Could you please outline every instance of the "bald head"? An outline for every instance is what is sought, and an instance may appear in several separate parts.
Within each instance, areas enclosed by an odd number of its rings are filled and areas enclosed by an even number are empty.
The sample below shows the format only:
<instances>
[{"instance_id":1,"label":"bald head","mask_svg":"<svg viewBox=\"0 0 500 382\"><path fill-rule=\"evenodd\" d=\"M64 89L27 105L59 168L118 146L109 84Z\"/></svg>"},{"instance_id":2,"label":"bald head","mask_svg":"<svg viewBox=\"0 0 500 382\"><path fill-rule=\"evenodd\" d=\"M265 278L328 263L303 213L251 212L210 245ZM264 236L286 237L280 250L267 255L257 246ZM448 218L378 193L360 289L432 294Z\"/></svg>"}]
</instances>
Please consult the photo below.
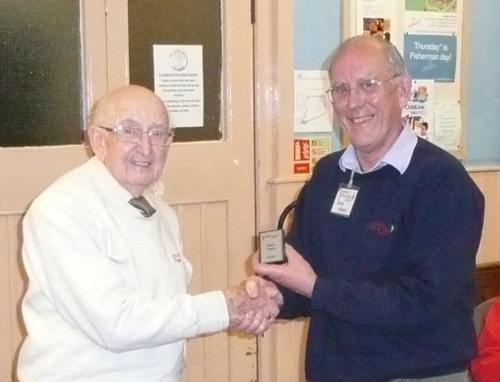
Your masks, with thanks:
<instances>
[{"instance_id":1,"label":"bald head","mask_svg":"<svg viewBox=\"0 0 500 382\"><path fill-rule=\"evenodd\" d=\"M111 91L97 101L93 106L91 111L89 120L91 125L97 125L112 126L116 124L120 121L121 116L128 114L134 109L141 105L147 105L148 109L152 108L156 109L156 112L164 115L165 121L168 125L168 115L166 107L160 98L150 90L144 87L136 85L128 85Z\"/></svg>"},{"instance_id":2,"label":"bald head","mask_svg":"<svg viewBox=\"0 0 500 382\"><path fill-rule=\"evenodd\" d=\"M405 75L407 73L403 58L395 46L389 41L377 36L361 35L359 36L355 36L348 39L341 43L333 53L329 71L330 77L332 72L332 68L341 56L351 51L364 51L368 50L375 54L379 54L383 56L387 64L388 70L389 70L398 75Z\"/></svg>"}]
</instances>

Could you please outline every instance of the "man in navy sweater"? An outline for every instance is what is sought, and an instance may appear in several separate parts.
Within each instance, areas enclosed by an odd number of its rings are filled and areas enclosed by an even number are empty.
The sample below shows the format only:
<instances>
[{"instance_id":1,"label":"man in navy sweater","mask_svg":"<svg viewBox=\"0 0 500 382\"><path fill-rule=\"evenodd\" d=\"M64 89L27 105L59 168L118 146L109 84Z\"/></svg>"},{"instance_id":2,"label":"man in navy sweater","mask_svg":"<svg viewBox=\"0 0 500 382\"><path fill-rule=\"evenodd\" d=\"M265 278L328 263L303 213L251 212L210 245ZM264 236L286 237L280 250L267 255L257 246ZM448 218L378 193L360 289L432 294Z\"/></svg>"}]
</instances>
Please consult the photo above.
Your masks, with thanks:
<instances>
[{"instance_id":1,"label":"man in navy sweater","mask_svg":"<svg viewBox=\"0 0 500 382\"><path fill-rule=\"evenodd\" d=\"M323 158L317 165L311 179L303 188L298 199L292 228L287 237L287 263L282 265L259 264L257 254L254 258L254 270L282 285L285 301L279 317L289 319L301 316L311 317L307 343L306 374L310 382L385 382L390 381L467 382L467 362L475 355L475 335L473 323L475 258L483 226L484 198L460 162L439 147L415 136L401 118L401 113L411 94L411 79L406 72L402 57L391 43L378 37L358 36L345 41L334 54L329 71L331 86L328 92L336 115L351 144L346 149Z\"/></svg>"}]
</instances>

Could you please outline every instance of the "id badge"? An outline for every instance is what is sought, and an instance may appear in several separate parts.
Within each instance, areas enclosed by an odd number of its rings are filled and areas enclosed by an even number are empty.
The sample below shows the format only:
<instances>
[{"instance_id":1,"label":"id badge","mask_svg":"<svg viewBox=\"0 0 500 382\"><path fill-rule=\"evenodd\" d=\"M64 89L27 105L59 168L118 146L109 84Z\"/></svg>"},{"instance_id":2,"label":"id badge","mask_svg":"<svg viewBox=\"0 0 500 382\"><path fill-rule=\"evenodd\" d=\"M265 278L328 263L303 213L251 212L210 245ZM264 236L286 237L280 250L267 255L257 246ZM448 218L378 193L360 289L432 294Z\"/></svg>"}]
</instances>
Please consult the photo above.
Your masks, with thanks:
<instances>
[{"instance_id":1,"label":"id badge","mask_svg":"<svg viewBox=\"0 0 500 382\"><path fill-rule=\"evenodd\" d=\"M349 217L355 202L359 189L360 188L352 186L350 187L345 184L341 184L338 190L336 195L330 212L337 215L345 217Z\"/></svg>"}]
</instances>

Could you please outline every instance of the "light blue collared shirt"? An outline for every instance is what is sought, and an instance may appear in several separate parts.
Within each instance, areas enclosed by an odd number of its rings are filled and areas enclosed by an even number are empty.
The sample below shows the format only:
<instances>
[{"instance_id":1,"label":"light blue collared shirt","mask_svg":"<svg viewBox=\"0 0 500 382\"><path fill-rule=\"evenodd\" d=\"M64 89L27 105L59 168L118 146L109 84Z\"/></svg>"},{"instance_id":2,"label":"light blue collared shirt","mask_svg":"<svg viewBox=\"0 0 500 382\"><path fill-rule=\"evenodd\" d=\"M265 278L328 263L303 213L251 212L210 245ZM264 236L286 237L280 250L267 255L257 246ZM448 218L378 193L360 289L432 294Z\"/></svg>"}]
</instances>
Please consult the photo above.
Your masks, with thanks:
<instances>
[{"instance_id":1,"label":"light blue collared shirt","mask_svg":"<svg viewBox=\"0 0 500 382\"><path fill-rule=\"evenodd\" d=\"M417 136L412 131L409 125L405 126L394 144L379 162L372 169L366 172L373 172L387 165L391 165L399 171L401 175L405 172L408 167L414 150L418 141ZM339 165L342 171L350 170L354 170L355 172L362 173L361 167L356 156L354 147L350 144L339 160Z\"/></svg>"}]
</instances>

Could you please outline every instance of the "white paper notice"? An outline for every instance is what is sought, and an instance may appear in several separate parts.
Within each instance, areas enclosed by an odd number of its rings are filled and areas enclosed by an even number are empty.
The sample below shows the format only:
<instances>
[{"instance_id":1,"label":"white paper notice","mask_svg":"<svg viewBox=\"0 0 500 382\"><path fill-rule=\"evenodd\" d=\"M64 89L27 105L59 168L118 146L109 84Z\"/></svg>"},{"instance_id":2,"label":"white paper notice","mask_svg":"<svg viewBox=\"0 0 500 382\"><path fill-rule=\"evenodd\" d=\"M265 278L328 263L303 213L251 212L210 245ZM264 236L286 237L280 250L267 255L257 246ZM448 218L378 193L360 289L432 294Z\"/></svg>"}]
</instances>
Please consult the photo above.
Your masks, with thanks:
<instances>
[{"instance_id":1,"label":"white paper notice","mask_svg":"<svg viewBox=\"0 0 500 382\"><path fill-rule=\"evenodd\" d=\"M442 148L449 151L452 150L456 150L460 148L461 124L461 116L460 105L458 102L448 101L449 102L443 101L435 104L435 143Z\"/></svg>"},{"instance_id":2,"label":"white paper notice","mask_svg":"<svg viewBox=\"0 0 500 382\"><path fill-rule=\"evenodd\" d=\"M304 132L332 132L333 128L333 109L326 93L329 86L328 76L327 71L295 71L294 86L294 131L299 133Z\"/></svg>"},{"instance_id":3,"label":"white paper notice","mask_svg":"<svg viewBox=\"0 0 500 382\"><path fill-rule=\"evenodd\" d=\"M164 102L169 112L171 127L175 128L190 127L203 127L204 105L203 72L203 54L201 45L153 45L154 63L154 74L155 92Z\"/></svg>"}]
</instances>

